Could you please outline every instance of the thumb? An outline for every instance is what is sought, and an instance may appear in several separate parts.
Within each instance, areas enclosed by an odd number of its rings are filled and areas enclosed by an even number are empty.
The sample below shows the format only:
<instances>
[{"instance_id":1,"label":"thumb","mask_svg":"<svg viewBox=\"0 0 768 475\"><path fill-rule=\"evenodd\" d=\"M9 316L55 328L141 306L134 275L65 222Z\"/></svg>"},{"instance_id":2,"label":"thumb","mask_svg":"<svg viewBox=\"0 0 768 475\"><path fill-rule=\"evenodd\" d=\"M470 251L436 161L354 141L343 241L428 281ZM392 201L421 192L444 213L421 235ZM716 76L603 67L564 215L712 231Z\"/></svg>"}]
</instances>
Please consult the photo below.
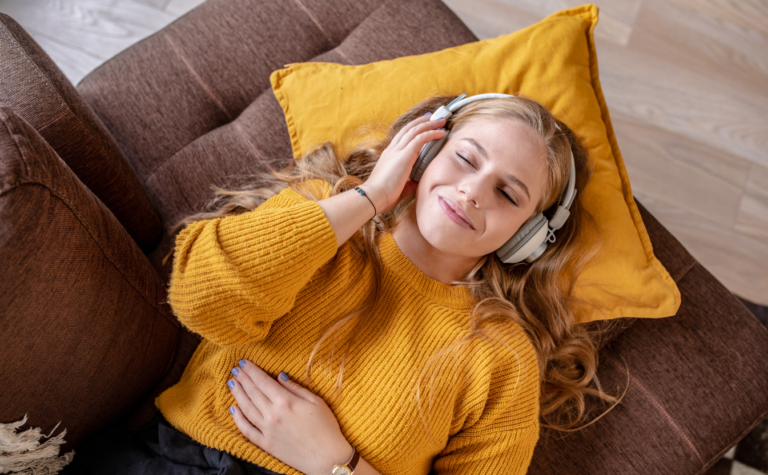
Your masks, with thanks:
<instances>
[{"instance_id":1,"label":"thumb","mask_svg":"<svg viewBox=\"0 0 768 475\"><path fill-rule=\"evenodd\" d=\"M296 382L290 379L285 372L281 372L278 376L277 381L284 387L290 391L290 392L299 397L310 402L313 402L311 398L315 396L313 393Z\"/></svg>"}]
</instances>

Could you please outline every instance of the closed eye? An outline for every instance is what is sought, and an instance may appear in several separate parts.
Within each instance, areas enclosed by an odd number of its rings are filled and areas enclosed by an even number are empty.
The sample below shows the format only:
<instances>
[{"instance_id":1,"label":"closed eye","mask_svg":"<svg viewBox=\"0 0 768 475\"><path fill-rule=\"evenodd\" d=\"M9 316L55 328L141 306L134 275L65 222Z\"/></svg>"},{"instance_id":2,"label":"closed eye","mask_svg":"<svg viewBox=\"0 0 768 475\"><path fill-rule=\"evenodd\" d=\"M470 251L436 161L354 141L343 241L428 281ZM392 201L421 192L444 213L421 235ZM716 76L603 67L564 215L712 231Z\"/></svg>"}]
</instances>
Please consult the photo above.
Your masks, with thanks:
<instances>
[{"instance_id":1,"label":"closed eye","mask_svg":"<svg viewBox=\"0 0 768 475\"><path fill-rule=\"evenodd\" d=\"M519 205L505 192L501 189L498 189L501 194L510 202L514 205L517 206ZM463 156L457 152L456 151L456 155L462 160L470 165L474 167L474 165L468 160Z\"/></svg>"},{"instance_id":2,"label":"closed eye","mask_svg":"<svg viewBox=\"0 0 768 475\"><path fill-rule=\"evenodd\" d=\"M499 190L510 202L516 206L518 206L518 205L507 193L500 189Z\"/></svg>"},{"instance_id":3,"label":"closed eye","mask_svg":"<svg viewBox=\"0 0 768 475\"><path fill-rule=\"evenodd\" d=\"M463 156L457 152L456 155L464 161L469 164L473 166L474 167L474 165L472 165L472 163Z\"/></svg>"}]
</instances>

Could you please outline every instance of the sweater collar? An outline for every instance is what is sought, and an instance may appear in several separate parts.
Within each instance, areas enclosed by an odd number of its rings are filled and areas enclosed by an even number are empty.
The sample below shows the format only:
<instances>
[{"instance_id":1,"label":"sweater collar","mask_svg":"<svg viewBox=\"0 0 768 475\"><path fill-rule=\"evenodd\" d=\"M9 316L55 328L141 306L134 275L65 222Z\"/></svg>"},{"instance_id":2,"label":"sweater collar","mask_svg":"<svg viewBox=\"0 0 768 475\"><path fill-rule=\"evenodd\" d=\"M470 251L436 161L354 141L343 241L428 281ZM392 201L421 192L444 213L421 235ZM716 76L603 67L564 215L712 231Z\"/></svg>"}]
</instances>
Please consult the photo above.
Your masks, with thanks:
<instances>
[{"instance_id":1,"label":"sweater collar","mask_svg":"<svg viewBox=\"0 0 768 475\"><path fill-rule=\"evenodd\" d=\"M426 275L417 268L401 251L391 233L385 233L380 239L379 250L384 268L393 272L412 289L434 302L457 309L470 309L474 303L470 290L465 287L445 284Z\"/></svg>"}]
</instances>

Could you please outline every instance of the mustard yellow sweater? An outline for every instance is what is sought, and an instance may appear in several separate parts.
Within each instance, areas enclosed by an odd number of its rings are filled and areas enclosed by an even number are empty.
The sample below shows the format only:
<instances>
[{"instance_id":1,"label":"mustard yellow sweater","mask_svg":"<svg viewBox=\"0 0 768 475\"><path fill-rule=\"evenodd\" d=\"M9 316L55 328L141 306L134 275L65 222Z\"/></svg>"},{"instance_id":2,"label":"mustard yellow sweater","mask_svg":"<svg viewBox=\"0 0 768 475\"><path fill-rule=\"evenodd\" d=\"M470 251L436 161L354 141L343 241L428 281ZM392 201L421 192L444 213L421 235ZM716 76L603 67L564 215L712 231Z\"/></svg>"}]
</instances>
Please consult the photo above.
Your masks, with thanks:
<instances>
[{"instance_id":1,"label":"mustard yellow sweater","mask_svg":"<svg viewBox=\"0 0 768 475\"><path fill-rule=\"evenodd\" d=\"M346 367L342 398L330 402L344 344L354 325L354 320L337 332L336 350L332 355L333 337L326 340L317 356L310 389L328 402L339 422L343 434L368 462L385 475L406 474L525 474L539 435L539 376L534 348L519 326L506 324L501 339L476 338L461 350L440 358L426 370L420 384L420 405L415 402L416 380L428 359L468 334L472 297L467 289L443 284L422 274L400 251L390 233L378 244L383 264L382 292L370 325L354 340ZM178 235L168 299L175 313L184 325L204 338L178 383L159 396L155 403L172 425L203 444L283 474L299 473L249 442L237 429L228 410L235 402L226 383L239 359L247 358L275 377L283 371L302 385L309 355L325 329L356 307L372 291L373 269L355 254L348 240L337 251L335 234L320 206L288 188L246 214L192 223ZM326 182L320 182L327 197L330 189ZM426 432L419 408L433 436Z\"/></svg>"}]
</instances>

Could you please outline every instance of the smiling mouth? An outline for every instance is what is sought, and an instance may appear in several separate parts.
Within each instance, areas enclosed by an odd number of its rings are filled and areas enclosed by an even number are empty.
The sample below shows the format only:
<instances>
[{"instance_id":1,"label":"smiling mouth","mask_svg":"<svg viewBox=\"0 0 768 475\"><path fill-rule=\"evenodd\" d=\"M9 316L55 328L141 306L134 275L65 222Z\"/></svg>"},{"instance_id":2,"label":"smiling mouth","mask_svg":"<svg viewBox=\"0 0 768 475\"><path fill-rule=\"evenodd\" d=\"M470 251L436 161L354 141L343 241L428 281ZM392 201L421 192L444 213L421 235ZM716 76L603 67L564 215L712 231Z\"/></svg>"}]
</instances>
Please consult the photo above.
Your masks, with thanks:
<instances>
[{"instance_id":1,"label":"smiling mouth","mask_svg":"<svg viewBox=\"0 0 768 475\"><path fill-rule=\"evenodd\" d=\"M474 230L470 223L461 217L446 200L442 197L438 195L438 202L440 206L448 217L457 224L462 227L472 230Z\"/></svg>"}]
</instances>

